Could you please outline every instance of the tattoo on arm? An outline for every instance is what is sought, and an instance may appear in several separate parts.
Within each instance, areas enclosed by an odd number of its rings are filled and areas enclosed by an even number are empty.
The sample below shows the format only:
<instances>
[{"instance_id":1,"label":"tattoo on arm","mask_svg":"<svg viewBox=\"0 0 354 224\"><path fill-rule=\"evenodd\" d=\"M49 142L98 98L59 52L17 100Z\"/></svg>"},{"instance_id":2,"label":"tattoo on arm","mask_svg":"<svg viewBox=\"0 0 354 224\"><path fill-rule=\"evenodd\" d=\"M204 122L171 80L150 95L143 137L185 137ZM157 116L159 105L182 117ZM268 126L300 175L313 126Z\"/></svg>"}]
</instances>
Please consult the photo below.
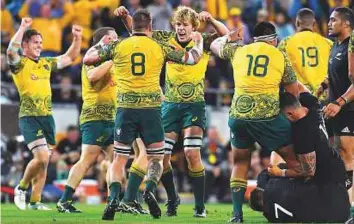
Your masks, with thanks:
<instances>
[{"instance_id":1,"label":"tattoo on arm","mask_svg":"<svg viewBox=\"0 0 354 224\"><path fill-rule=\"evenodd\" d=\"M316 169L316 152L314 151L309 153L297 155L298 161L300 162L300 166L295 170L300 174L299 176L309 177L314 176Z\"/></svg>"},{"instance_id":2,"label":"tattoo on arm","mask_svg":"<svg viewBox=\"0 0 354 224\"><path fill-rule=\"evenodd\" d=\"M147 176L147 180L151 180L155 182L156 183L158 183L161 177L163 169L162 165L158 159L153 159L149 162Z\"/></svg>"}]
</instances>

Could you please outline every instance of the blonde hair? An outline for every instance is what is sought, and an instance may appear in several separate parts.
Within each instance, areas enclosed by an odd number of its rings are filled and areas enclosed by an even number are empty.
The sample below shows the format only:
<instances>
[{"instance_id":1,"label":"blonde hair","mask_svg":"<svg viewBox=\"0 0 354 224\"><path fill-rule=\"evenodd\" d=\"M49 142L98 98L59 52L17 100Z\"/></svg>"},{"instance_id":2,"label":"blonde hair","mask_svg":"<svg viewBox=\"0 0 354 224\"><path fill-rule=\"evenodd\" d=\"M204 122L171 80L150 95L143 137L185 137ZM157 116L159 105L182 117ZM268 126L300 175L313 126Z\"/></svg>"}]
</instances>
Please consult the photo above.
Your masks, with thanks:
<instances>
[{"instance_id":1,"label":"blonde hair","mask_svg":"<svg viewBox=\"0 0 354 224\"><path fill-rule=\"evenodd\" d=\"M188 21L192 23L193 28L198 29L200 25L200 21L198 15L198 13L193 9L189 7L183 6L179 6L175 12L172 19L172 25L175 25L178 21L181 22Z\"/></svg>"}]
</instances>

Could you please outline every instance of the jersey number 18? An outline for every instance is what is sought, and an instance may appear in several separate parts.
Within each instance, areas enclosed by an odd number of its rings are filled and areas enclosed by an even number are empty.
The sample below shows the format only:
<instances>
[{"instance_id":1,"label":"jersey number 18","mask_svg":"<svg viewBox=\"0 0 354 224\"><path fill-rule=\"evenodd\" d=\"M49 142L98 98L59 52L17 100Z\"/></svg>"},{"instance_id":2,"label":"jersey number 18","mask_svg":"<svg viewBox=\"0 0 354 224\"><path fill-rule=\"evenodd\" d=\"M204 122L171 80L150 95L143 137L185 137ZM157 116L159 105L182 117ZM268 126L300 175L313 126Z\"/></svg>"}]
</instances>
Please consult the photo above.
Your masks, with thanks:
<instances>
[{"instance_id":1,"label":"jersey number 18","mask_svg":"<svg viewBox=\"0 0 354 224\"><path fill-rule=\"evenodd\" d=\"M254 59L254 56L249 54L248 53L247 58L249 58L249 62L247 75L250 76L252 75L258 77L263 77L267 75L268 68L269 62L269 57L265 55L257 55Z\"/></svg>"}]
</instances>

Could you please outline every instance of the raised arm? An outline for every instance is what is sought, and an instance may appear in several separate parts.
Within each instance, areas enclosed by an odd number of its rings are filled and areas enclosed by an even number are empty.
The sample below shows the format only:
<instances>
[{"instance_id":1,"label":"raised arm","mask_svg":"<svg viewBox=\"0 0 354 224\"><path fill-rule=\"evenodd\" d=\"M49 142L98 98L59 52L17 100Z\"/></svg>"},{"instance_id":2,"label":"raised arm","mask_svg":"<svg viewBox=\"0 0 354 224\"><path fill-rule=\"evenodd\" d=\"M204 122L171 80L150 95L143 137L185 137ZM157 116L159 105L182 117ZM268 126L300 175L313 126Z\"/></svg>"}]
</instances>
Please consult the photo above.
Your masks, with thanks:
<instances>
[{"instance_id":1,"label":"raised arm","mask_svg":"<svg viewBox=\"0 0 354 224\"><path fill-rule=\"evenodd\" d=\"M73 25L72 30L73 37L73 41L71 45L67 51L66 52L66 53L57 57L58 65L57 64L58 69L61 69L68 66L72 64L76 57L80 54L82 37L82 27L81 27L77 25Z\"/></svg>"},{"instance_id":2,"label":"raised arm","mask_svg":"<svg viewBox=\"0 0 354 224\"><path fill-rule=\"evenodd\" d=\"M113 58L113 52L115 47L119 42L120 40L110 42L110 41L107 35L105 35L98 43L90 48L86 53L84 57L83 62L85 65L95 65L95 64L110 60Z\"/></svg>"},{"instance_id":3,"label":"raised arm","mask_svg":"<svg viewBox=\"0 0 354 224\"><path fill-rule=\"evenodd\" d=\"M130 14L129 16L129 11L123 6L121 6L114 10L114 15L119 18L121 18L122 21L130 35L132 34L132 18Z\"/></svg>"},{"instance_id":4,"label":"raised arm","mask_svg":"<svg viewBox=\"0 0 354 224\"><path fill-rule=\"evenodd\" d=\"M111 60L104 62L98 66L94 67L95 66L87 66L83 65L87 68L84 69L87 69L87 76L89 81L91 82L95 82L99 80L107 74L113 65L113 61Z\"/></svg>"},{"instance_id":5,"label":"raised arm","mask_svg":"<svg viewBox=\"0 0 354 224\"><path fill-rule=\"evenodd\" d=\"M239 30L234 30L236 31L233 31L229 34L222 37L220 37L214 40L211 44L210 48L213 53L218 57L222 59L232 59L237 48L241 47L243 45L241 45L236 42L242 38L239 35Z\"/></svg>"},{"instance_id":6,"label":"raised arm","mask_svg":"<svg viewBox=\"0 0 354 224\"><path fill-rule=\"evenodd\" d=\"M191 65L197 64L201 58L203 54L203 40L202 36L199 32L195 32L193 33L192 34L192 39L195 43L194 47L191 49L187 51L185 49L177 50L172 47L172 46L168 45L165 43L161 43L161 45L165 53L165 57L167 61L173 61L179 63Z\"/></svg>"},{"instance_id":7,"label":"raised arm","mask_svg":"<svg viewBox=\"0 0 354 224\"><path fill-rule=\"evenodd\" d=\"M7 51L7 60L9 65L15 65L20 62L21 56L20 58L19 50L21 47L21 45L24 33L25 32L27 28L29 28L32 23L32 19L30 18L23 18L21 22L21 24L18 30L12 38L9 44Z\"/></svg>"},{"instance_id":8,"label":"raised arm","mask_svg":"<svg viewBox=\"0 0 354 224\"><path fill-rule=\"evenodd\" d=\"M205 11L203 11L199 13L199 19L204 22L206 22L213 26L218 36L223 36L229 34L229 29L221 22L212 17L212 16L209 12Z\"/></svg>"}]
</instances>

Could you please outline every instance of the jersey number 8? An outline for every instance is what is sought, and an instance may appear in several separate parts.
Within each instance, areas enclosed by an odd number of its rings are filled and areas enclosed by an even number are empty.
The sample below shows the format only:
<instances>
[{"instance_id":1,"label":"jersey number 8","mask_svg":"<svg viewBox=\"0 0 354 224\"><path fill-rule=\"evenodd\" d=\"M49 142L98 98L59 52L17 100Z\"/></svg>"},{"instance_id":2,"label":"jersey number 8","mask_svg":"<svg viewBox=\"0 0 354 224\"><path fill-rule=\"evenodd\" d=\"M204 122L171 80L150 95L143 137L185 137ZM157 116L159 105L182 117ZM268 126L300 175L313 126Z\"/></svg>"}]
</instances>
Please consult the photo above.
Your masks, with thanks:
<instances>
[{"instance_id":1,"label":"jersey number 8","mask_svg":"<svg viewBox=\"0 0 354 224\"><path fill-rule=\"evenodd\" d=\"M247 55L247 56L250 60L249 62L247 75L250 76L251 76L251 72L254 76L258 77L262 77L266 76L268 69L269 61L269 57L265 55L259 55L255 57L255 61L253 55ZM254 65L253 66L253 61L254 61ZM252 68L252 66L253 67L253 71ZM251 71L252 70L252 73Z\"/></svg>"},{"instance_id":2,"label":"jersey number 8","mask_svg":"<svg viewBox=\"0 0 354 224\"><path fill-rule=\"evenodd\" d=\"M312 67L316 67L318 64L318 49L315 47L309 47L305 49L301 47L297 48L301 51L302 57L302 67L305 67L306 65L306 58L308 58L307 63L308 66Z\"/></svg>"},{"instance_id":3,"label":"jersey number 8","mask_svg":"<svg viewBox=\"0 0 354 224\"><path fill-rule=\"evenodd\" d=\"M135 76L141 76L145 74L145 55L142 53L133 53L131 56L131 73Z\"/></svg>"}]
</instances>

